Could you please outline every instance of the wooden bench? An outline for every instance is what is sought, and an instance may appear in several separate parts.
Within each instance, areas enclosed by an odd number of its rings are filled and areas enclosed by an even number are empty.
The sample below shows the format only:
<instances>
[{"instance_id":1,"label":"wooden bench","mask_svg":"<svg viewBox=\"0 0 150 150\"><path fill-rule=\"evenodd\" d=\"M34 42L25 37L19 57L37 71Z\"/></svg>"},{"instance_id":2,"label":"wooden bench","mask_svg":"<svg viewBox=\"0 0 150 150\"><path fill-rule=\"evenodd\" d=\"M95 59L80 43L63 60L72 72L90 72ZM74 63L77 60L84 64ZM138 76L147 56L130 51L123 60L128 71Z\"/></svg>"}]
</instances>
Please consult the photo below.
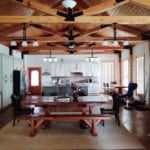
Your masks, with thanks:
<instances>
[{"instance_id":1,"label":"wooden bench","mask_svg":"<svg viewBox=\"0 0 150 150\"><path fill-rule=\"evenodd\" d=\"M109 120L111 119L110 115L91 114L58 114L52 115L54 114L44 115L35 114L33 115L21 115L17 116L17 119L20 120L27 120L30 124L30 135L31 137L35 136L37 129L41 126L44 121L80 121L80 120L84 121L87 126L88 126L91 131L91 133L93 136L97 136L97 133L96 128L98 124L99 124L101 120Z\"/></svg>"}]
</instances>

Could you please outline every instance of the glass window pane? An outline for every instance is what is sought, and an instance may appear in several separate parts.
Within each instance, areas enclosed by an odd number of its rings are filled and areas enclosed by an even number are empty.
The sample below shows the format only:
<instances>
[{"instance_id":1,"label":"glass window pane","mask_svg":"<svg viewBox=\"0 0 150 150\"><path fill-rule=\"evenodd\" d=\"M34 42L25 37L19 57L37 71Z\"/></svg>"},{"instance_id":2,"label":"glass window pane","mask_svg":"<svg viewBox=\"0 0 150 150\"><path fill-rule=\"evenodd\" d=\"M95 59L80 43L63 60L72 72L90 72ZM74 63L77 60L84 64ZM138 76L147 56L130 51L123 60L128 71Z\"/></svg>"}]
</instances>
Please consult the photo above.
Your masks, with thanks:
<instances>
[{"instance_id":1,"label":"glass window pane","mask_svg":"<svg viewBox=\"0 0 150 150\"><path fill-rule=\"evenodd\" d=\"M115 80L114 75L115 69L114 65L114 61L105 61L103 62L102 63L102 82L105 82L110 83L110 82Z\"/></svg>"},{"instance_id":2,"label":"glass window pane","mask_svg":"<svg viewBox=\"0 0 150 150\"><path fill-rule=\"evenodd\" d=\"M127 59L125 60L123 60L122 65L122 83L125 87L126 86L129 84L129 60Z\"/></svg>"},{"instance_id":3,"label":"glass window pane","mask_svg":"<svg viewBox=\"0 0 150 150\"><path fill-rule=\"evenodd\" d=\"M35 70L31 72L31 86L39 86L39 72Z\"/></svg>"},{"instance_id":4,"label":"glass window pane","mask_svg":"<svg viewBox=\"0 0 150 150\"><path fill-rule=\"evenodd\" d=\"M139 56L139 58L138 56L136 60L137 70L137 83L138 85L137 90L137 94L142 94L143 96L144 92L144 56Z\"/></svg>"}]
</instances>

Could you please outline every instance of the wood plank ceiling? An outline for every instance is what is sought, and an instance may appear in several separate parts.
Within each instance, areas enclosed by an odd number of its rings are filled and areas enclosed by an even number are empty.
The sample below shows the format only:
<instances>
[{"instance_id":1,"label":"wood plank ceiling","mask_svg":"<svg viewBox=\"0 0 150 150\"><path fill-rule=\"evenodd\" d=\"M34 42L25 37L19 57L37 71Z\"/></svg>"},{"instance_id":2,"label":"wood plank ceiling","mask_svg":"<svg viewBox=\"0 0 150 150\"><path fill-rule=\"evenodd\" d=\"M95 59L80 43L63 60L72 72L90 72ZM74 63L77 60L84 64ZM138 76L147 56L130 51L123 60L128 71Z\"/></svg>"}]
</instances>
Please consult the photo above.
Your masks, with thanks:
<instances>
[{"instance_id":1,"label":"wood plank ceiling","mask_svg":"<svg viewBox=\"0 0 150 150\"><path fill-rule=\"evenodd\" d=\"M76 17L72 20L66 21L66 18L59 14L68 14L68 10L65 9L62 5L62 0L1 0L0 3L1 8L0 11L0 43L10 47L11 40L16 39L21 39L17 41L18 45L17 49L22 52L26 54L48 54L50 49L52 50L52 54L69 54L74 52L74 54L90 54L92 48L95 54L111 53L123 51L123 50L129 48L123 46L123 41L128 40L131 47L136 45L136 44L145 40L150 40L150 0L83 0L76 0L77 4L75 8L72 11L73 15L78 13L82 15ZM31 41L27 47L22 47L21 42L23 38L23 23L26 23L26 39L35 39L39 41L39 46L33 47ZM112 46L112 42L114 39L114 33L113 24L116 23L116 37L119 42L119 46L116 47ZM109 46L102 46L103 40L109 39ZM71 49L68 46L74 44L75 48ZM13 47L10 48L14 49Z\"/></svg>"}]
</instances>

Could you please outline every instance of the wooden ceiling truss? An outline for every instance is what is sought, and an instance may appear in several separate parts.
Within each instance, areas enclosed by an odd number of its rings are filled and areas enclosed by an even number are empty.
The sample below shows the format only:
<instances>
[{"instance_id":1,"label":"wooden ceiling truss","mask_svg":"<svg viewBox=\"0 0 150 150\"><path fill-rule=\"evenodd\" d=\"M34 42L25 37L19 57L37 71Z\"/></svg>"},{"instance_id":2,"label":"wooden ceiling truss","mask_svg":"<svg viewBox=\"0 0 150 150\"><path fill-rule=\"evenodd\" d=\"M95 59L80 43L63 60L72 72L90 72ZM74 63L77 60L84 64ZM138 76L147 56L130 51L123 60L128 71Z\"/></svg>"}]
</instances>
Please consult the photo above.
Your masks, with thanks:
<instances>
[{"instance_id":1,"label":"wooden ceiling truss","mask_svg":"<svg viewBox=\"0 0 150 150\"><path fill-rule=\"evenodd\" d=\"M95 43L94 49L99 51L93 53L95 54L114 53L115 50L121 51L125 49L122 44L124 40L128 40L133 47L137 43L142 42L142 40L150 40L150 36L149 32L145 32L145 30L141 29L137 29L135 25L150 25L150 16L110 16L107 10L115 9L125 5L131 3L138 5L147 9L150 9L150 5L149 0L107 0L95 5L89 6L87 2L83 0L76 0L78 7L74 9L69 12L71 10L59 9L62 1L60 0L55 1L51 6L43 4L38 1L34 0L10 0L15 3L26 7L35 10L32 16L20 16L16 15L8 16L0 16L0 24L11 24L11 26L0 31L0 39L1 43L8 43L5 45L9 46L10 41L13 39L21 39L21 35L17 37L14 33L21 31L23 27L22 23L26 23L29 30L32 28L38 31L44 33L38 36L33 36L30 34L27 38L37 39L39 42L39 47L32 47L30 43L28 47L23 47L19 45L17 48L22 52L28 54L48 54L43 50L48 50L52 48L54 54L68 54L68 45L71 41L76 45L73 49L75 54L90 54L91 50L89 43ZM102 40L108 39L113 41L114 37L112 36L102 35L107 30L112 30L112 24L117 22L117 28L118 32L123 32L127 34L127 36L117 35L120 45L119 47L114 47L110 45L106 47L102 46ZM70 12L73 18L74 19L67 19ZM44 13L44 15L35 16L40 13ZM54 25L61 27L55 29ZM84 26L89 26L88 28L84 28ZM89 52L85 51L89 49Z\"/></svg>"}]
</instances>

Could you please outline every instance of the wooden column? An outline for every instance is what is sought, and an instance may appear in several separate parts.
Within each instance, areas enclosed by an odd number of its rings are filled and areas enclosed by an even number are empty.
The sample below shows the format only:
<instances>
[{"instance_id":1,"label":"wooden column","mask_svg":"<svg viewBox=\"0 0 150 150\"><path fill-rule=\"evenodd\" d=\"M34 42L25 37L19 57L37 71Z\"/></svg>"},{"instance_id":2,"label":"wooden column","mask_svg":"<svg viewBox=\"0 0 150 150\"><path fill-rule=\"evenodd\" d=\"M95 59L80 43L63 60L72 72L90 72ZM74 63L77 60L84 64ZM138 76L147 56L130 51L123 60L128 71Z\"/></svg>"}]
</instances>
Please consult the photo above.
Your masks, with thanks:
<instances>
[{"instance_id":1,"label":"wooden column","mask_svg":"<svg viewBox=\"0 0 150 150\"><path fill-rule=\"evenodd\" d=\"M121 52L117 50L114 50L114 54L115 53L118 55L119 59L118 61L119 65L119 73L118 80L118 84L122 84L122 72L121 68L122 64L121 57Z\"/></svg>"},{"instance_id":2,"label":"wooden column","mask_svg":"<svg viewBox=\"0 0 150 150\"><path fill-rule=\"evenodd\" d=\"M150 40L149 42L149 81L148 79L149 85L149 93L148 97L149 101L148 102L150 107Z\"/></svg>"},{"instance_id":3,"label":"wooden column","mask_svg":"<svg viewBox=\"0 0 150 150\"><path fill-rule=\"evenodd\" d=\"M129 82L132 82L133 80L133 50L131 46L129 48Z\"/></svg>"},{"instance_id":4,"label":"wooden column","mask_svg":"<svg viewBox=\"0 0 150 150\"><path fill-rule=\"evenodd\" d=\"M122 84L122 65L121 56L121 52L118 53L119 59L119 83Z\"/></svg>"}]
</instances>

